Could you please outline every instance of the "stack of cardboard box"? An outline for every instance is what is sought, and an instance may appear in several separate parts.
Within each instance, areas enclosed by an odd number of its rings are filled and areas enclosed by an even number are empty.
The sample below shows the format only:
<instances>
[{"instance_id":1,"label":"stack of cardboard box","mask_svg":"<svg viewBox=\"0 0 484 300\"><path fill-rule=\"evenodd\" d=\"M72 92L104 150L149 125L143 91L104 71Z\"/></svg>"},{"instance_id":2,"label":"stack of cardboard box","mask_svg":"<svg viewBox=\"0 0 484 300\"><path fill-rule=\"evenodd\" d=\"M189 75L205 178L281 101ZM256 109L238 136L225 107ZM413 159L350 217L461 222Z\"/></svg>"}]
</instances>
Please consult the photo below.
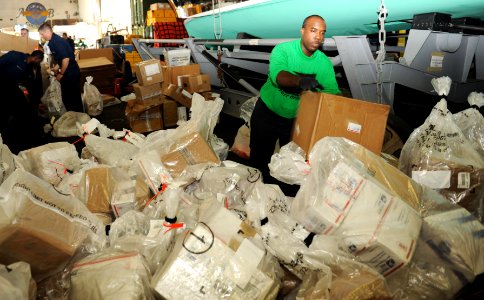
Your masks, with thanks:
<instances>
[{"instance_id":1,"label":"stack of cardboard box","mask_svg":"<svg viewBox=\"0 0 484 300\"><path fill-rule=\"evenodd\" d=\"M165 79L162 85L164 95L174 100L187 108L191 108L191 97L193 93L198 93L203 95L206 100L213 100L211 93L211 85L210 76L207 74L201 74L199 64L190 64L183 66L165 66L162 68L163 76Z\"/></svg>"},{"instance_id":2,"label":"stack of cardboard box","mask_svg":"<svg viewBox=\"0 0 484 300\"><path fill-rule=\"evenodd\" d=\"M129 52L125 52L125 59L130 62L130 66L133 73L135 72L135 64L141 62L142 60L140 54L136 51L133 51Z\"/></svg>"},{"instance_id":3,"label":"stack of cardboard box","mask_svg":"<svg viewBox=\"0 0 484 300\"><path fill-rule=\"evenodd\" d=\"M162 85L164 77L162 71L160 60L147 60L149 61L138 62L135 66L138 83L133 85L133 88L136 96L136 100L132 100L128 102L125 113L132 130L141 133L163 129L163 128L175 126L178 120L177 107L176 102L165 98L162 92Z\"/></svg>"},{"instance_id":4,"label":"stack of cardboard box","mask_svg":"<svg viewBox=\"0 0 484 300\"><path fill-rule=\"evenodd\" d=\"M150 10L147 11L146 18L146 22L148 26L149 26L157 22L176 22L177 20L177 16L175 11L171 8L169 4L159 3L155 3L150 6Z\"/></svg>"}]
</instances>

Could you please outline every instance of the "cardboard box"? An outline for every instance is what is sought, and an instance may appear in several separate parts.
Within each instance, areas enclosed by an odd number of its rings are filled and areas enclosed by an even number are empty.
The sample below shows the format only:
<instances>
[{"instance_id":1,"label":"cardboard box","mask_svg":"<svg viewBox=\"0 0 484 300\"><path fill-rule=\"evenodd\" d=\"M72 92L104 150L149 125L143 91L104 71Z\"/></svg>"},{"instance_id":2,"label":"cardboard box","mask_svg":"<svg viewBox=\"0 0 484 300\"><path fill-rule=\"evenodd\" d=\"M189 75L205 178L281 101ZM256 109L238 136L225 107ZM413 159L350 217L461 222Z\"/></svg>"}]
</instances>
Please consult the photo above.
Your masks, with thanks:
<instances>
[{"instance_id":1,"label":"cardboard box","mask_svg":"<svg viewBox=\"0 0 484 300\"><path fill-rule=\"evenodd\" d=\"M0 51L9 51L13 50L25 53L30 53L38 48L38 41L25 37L17 36L0 32Z\"/></svg>"},{"instance_id":2,"label":"cardboard box","mask_svg":"<svg viewBox=\"0 0 484 300\"><path fill-rule=\"evenodd\" d=\"M92 76L93 78L92 84L103 94L113 94L114 90L114 79L116 75L116 66L108 58L104 57L99 57L95 58L88 58L77 61L81 72L81 80L80 85L82 91L87 76Z\"/></svg>"},{"instance_id":3,"label":"cardboard box","mask_svg":"<svg viewBox=\"0 0 484 300\"><path fill-rule=\"evenodd\" d=\"M171 98L182 105L186 107L190 108L192 103L191 96L191 94L179 87L173 84L171 84L164 88L163 89L163 94Z\"/></svg>"},{"instance_id":4,"label":"cardboard box","mask_svg":"<svg viewBox=\"0 0 484 300\"><path fill-rule=\"evenodd\" d=\"M163 84L163 88L167 87L169 84L173 84L178 87L178 76L189 75L196 75L200 74L200 68L199 64L189 64L191 65L183 66L164 66L162 69L164 81Z\"/></svg>"},{"instance_id":5,"label":"cardboard box","mask_svg":"<svg viewBox=\"0 0 484 300\"><path fill-rule=\"evenodd\" d=\"M114 185L113 179L111 175L111 169L107 167L100 167L86 170L85 175L86 205L89 210L94 213L111 213L111 198Z\"/></svg>"},{"instance_id":6,"label":"cardboard box","mask_svg":"<svg viewBox=\"0 0 484 300\"><path fill-rule=\"evenodd\" d=\"M174 101L169 100L165 100L163 103L163 119L165 127L172 127L177 125L178 119L178 114L177 103Z\"/></svg>"},{"instance_id":7,"label":"cardboard box","mask_svg":"<svg viewBox=\"0 0 484 300\"><path fill-rule=\"evenodd\" d=\"M140 62L135 64L136 75L139 84L143 86L163 82L163 74L162 74L160 61L155 59Z\"/></svg>"},{"instance_id":8,"label":"cardboard box","mask_svg":"<svg viewBox=\"0 0 484 300\"><path fill-rule=\"evenodd\" d=\"M51 186L41 179L25 171L18 169L3 183L2 197L4 201L0 210L0 216L2 220L0 227L0 264L8 265L18 261L24 261L30 264L33 276L37 281L62 270L74 254L78 246L82 244L89 235L92 239L97 234L104 233L104 227L98 219L88 211L85 206L74 198L60 193ZM4 214L4 207L13 219L9 220Z\"/></svg>"},{"instance_id":9,"label":"cardboard box","mask_svg":"<svg viewBox=\"0 0 484 300\"><path fill-rule=\"evenodd\" d=\"M326 136L344 137L365 147L378 155L380 154L383 142L388 115L390 108L388 105L383 105L324 93L304 92L301 97L298 113L293 130L292 140L308 153L316 142Z\"/></svg>"},{"instance_id":10,"label":"cardboard box","mask_svg":"<svg viewBox=\"0 0 484 300\"><path fill-rule=\"evenodd\" d=\"M167 3L154 3L150 5L150 10L158 10L162 9L167 10L171 10L172 12L172 10L169 4Z\"/></svg>"},{"instance_id":11,"label":"cardboard box","mask_svg":"<svg viewBox=\"0 0 484 300\"><path fill-rule=\"evenodd\" d=\"M58 270L60 271L59 267L65 265L75 253L75 247L70 246L60 239L54 236L42 232L30 226L24 226L20 224L14 224L0 228L0 263L7 265L19 261L24 261L29 263L34 278L43 278L47 274L51 274ZM62 222L58 224L64 226L68 224Z\"/></svg>"},{"instance_id":12,"label":"cardboard box","mask_svg":"<svg viewBox=\"0 0 484 300\"><path fill-rule=\"evenodd\" d=\"M190 64L191 54L191 50L189 49L176 49L174 50L169 50L165 52L164 51L165 56L164 59L166 63L167 66L186 66Z\"/></svg>"},{"instance_id":13,"label":"cardboard box","mask_svg":"<svg viewBox=\"0 0 484 300\"><path fill-rule=\"evenodd\" d=\"M157 105L151 105L147 106L136 104L134 100L130 100L127 105L125 113L128 121L132 130L132 131L140 133L163 129L162 102Z\"/></svg>"},{"instance_id":14,"label":"cardboard box","mask_svg":"<svg viewBox=\"0 0 484 300\"><path fill-rule=\"evenodd\" d=\"M165 17L164 10L160 9L155 9L157 10L151 10L147 11L147 18L163 18Z\"/></svg>"},{"instance_id":15,"label":"cardboard box","mask_svg":"<svg viewBox=\"0 0 484 300\"><path fill-rule=\"evenodd\" d=\"M210 76L207 74L202 74L198 75L192 75L180 76L179 79L181 83L181 87L185 90L192 94L196 92L197 93L206 92L211 90Z\"/></svg>"},{"instance_id":16,"label":"cardboard box","mask_svg":"<svg viewBox=\"0 0 484 300\"><path fill-rule=\"evenodd\" d=\"M161 156L161 161L166 169L168 170L173 177L178 177L188 166L203 163L210 163L219 164L220 162L218 157L212 149L199 133L192 133L176 141L167 154Z\"/></svg>"},{"instance_id":17,"label":"cardboard box","mask_svg":"<svg viewBox=\"0 0 484 300\"><path fill-rule=\"evenodd\" d=\"M157 97L161 95L162 95L162 90L161 83L157 83L143 86L136 83L134 84L133 85L133 89L136 96L136 100L140 103L143 104L143 102L150 99L150 98Z\"/></svg>"},{"instance_id":18,"label":"cardboard box","mask_svg":"<svg viewBox=\"0 0 484 300\"><path fill-rule=\"evenodd\" d=\"M352 153L356 159L361 161L377 181L388 190L397 195L414 209L419 212L422 207L421 201L425 201L425 199L421 199L422 191L422 187L402 172L397 168L389 164L381 158L374 155L367 149L361 146L355 149Z\"/></svg>"},{"instance_id":19,"label":"cardboard box","mask_svg":"<svg viewBox=\"0 0 484 300\"><path fill-rule=\"evenodd\" d=\"M419 235L422 222L419 214L410 206L396 195L385 189L374 178L367 178L365 174L360 174L358 170L342 159L331 171L322 188L325 192L314 205L308 207L305 213L305 218L308 223L303 225L309 230L329 235L335 235L344 243L348 252L354 255L357 260L369 265L385 276L389 275L407 264L412 258Z\"/></svg>"},{"instance_id":20,"label":"cardboard box","mask_svg":"<svg viewBox=\"0 0 484 300\"><path fill-rule=\"evenodd\" d=\"M113 57L113 49L111 48L100 48L98 49L90 49L80 50L79 53L79 60L86 59L104 57L108 59L109 61L114 62Z\"/></svg>"}]
</instances>

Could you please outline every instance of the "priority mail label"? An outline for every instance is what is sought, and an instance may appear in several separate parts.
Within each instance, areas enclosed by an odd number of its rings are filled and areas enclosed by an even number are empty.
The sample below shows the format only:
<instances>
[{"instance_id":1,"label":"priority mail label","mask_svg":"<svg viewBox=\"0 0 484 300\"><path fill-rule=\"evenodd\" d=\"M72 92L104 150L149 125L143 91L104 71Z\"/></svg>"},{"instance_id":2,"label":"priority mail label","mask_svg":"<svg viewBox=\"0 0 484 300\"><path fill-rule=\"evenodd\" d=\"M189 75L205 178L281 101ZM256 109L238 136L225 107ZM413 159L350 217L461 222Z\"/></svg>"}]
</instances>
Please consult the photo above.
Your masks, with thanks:
<instances>
[{"instance_id":1,"label":"priority mail label","mask_svg":"<svg viewBox=\"0 0 484 300\"><path fill-rule=\"evenodd\" d=\"M468 189L470 186L470 173L468 172L459 172L458 175L458 188L461 189Z\"/></svg>"},{"instance_id":2,"label":"priority mail label","mask_svg":"<svg viewBox=\"0 0 484 300\"><path fill-rule=\"evenodd\" d=\"M347 131L355 133L360 133L362 128L362 125L360 124L349 122L347 127Z\"/></svg>"}]
</instances>

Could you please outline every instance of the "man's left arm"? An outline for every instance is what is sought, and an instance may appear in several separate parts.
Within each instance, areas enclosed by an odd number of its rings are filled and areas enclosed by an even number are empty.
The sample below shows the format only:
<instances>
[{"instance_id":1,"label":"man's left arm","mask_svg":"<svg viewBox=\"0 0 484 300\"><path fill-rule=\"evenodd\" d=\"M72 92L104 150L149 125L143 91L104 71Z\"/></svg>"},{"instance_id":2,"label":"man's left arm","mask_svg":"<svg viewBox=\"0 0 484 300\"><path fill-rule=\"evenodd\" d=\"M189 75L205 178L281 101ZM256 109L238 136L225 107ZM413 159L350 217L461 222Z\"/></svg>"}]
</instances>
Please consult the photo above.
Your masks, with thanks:
<instances>
[{"instance_id":1,"label":"man's left arm","mask_svg":"<svg viewBox=\"0 0 484 300\"><path fill-rule=\"evenodd\" d=\"M69 60L71 60L67 57L62 59L58 73L56 77L57 80L60 81L64 75L67 68L69 64Z\"/></svg>"}]
</instances>

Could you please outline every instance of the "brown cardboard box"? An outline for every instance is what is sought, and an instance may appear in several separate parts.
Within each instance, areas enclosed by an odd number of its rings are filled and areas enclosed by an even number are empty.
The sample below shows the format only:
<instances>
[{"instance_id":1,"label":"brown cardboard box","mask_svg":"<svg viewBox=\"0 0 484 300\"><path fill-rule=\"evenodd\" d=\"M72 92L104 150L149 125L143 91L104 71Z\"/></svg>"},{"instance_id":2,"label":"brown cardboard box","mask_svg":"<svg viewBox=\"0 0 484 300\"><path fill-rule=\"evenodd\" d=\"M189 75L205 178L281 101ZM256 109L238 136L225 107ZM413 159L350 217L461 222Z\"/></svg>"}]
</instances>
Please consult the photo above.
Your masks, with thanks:
<instances>
[{"instance_id":1,"label":"brown cardboard box","mask_svg":"<svg viewBox=\"0 0 484 300\"><path fill-rule=\"evenodd\" d=\"M113 179L111 175L111 170L107 167L100 167L86 170L85 173L86 201L86 205L89 210L94 213L111 213L111 200L112 192L114 185Z\"/></svg>"},{"instance_id":2,"label":"brown cardboard box","mask_svg":"<svg viewBox=\"0 0 484 300\"><path fill-rule=\"evenodd\" d=\"M181 87L187 91L192 94L196 92L198 93L210 91L211 89L210 76L207 74L202 74L198 75L190 75L180 76L179 78L181 83Z\"/></svg>"},{"instance_id":3,"label":"brown cardboard box","mask_svg":"<svg viewBox=\"0 0 484 300\"><path fill-rule=\"evenodd\" d=\"M158 83L142 86L137 83L133 84L134 94L135 92L137 102L141 104L145 101L151 99L149 98L157 97L161 95L162 95L162 90L161 85L162 84Z\"/></svg>"},{"instance_id":4,"label":"brown cardboard box","mask_svg":"<svg viewBox=\"0 0 484 300\"><path fill-rule=\"evenodd\" d=\"M402 172L397 168L393 166L364 147L356 147L353 152L354 157L362 162L368 170L367 173L372 175L375 179L387 189L398 196L417 211L421 211L421 203L425 199L421 199L422 191L422 187Z\"/></svg>"},{"instance_id":5,"label":"brown cardboard box","mask_svg":"<svg viewBox=\"0 0 484 300\"><path fill-rule=\"evenodd\" d=\"M98 232L102 229L98 220L88 211L84 205L73 198L59 193L39 178L25 171L17 170L9 177L10 181L4 183L8 188L9 194L3 199L9 202L13 202L15 217L8 226L4 222L0 227L0 264L9 264L19 261L24 261L30 264L32 273L36 280L40 280L62 269L89 234L94 234L90 230Z\"/></svg>"},{"instance_id":6,"label":"brown cardboard box","mask_svg":"<svg viewBox=\"0 0 484 300\"><path fill-rule=\"evenodd\" d=\"M178 177L188 166L203 163L212 162L218 164L220 163L219 159L212 149L199 133L192 133L176 141L167 154L161 156L161 160L163 164L173 177Z\"/></svg>"},{"instance_id":7,"label":"brown cardboard box","mask_svg":"<svg viewBox=\"0 0 484 300\"><path fill-rule=\"evenodd\" d=\"M38 41L25 37L17 36L0 32L0 51L9 51L13 50L25 53L30 53L35 50L38 46Z\"/></svg>"},{"instance_id":8,"label":"brown cardboard box","mask_svg":"<svg viewBox=\"0 0 484 300\"><path fill-rule=\"evenodd\" d=\"M111 48L102 48L98 49L90 49L80 50L79 53L79 60L86 59L94 58L103 57L107 58L109 61L114 62L113 57L113 49Z\"/></svg>"},{"instance_id":9,"label":"brown cardboard box","mask_svg":"<svg viewBox=\"0 0 484 300\"><path fill-rule=\"evenodd\" d=\"M53 235L37 230L31 226L25 226L21 224L15 224L0 228L0 263L7 265L19 261L24 261L30 264L33 277L37 279L45 278L45 274L51 274L67 263L73 255L76 248L64 242L53 234ZM58 226L68 226L67 221L59 223Z\"/></svg>"},{"instance_id":10,"label":"brown cardboard box","mask_svg":"<svg viewBox=\"0 0 484 300\"><path fill-rule=\"evenodd\" d=\"M292 140L308 153L316 142L326 136L344 137L361 145L379 155L382 147L389 110L389 106L323 93L305 92L301 96L298 113L293 130Z\"/></svg>"},{"instance_id":11,"label":"brown cardboard box","mask_svg":"<svg viewBox=\"0 0 484 300\"><path fill-rule=\"evenodd\" d=\"M163 82L163 74L162 74L160 61L156 59L149 60L140 62L135 65L136 75L139 84L143 86Z\"/></svg>"},{"instance_id":12,"label":"brown cardboard box","mask_svg":"<svg viewBox=\"0 0 484 300\"><path fill-rule=\"evenodd\" d=\"M157 130L163 129L162 103L153 106L153 105L146 106L135 103L135 100L130 100L127 105L125 113L128 121L132 130L132 131L142 133Z\"/></svg>"},{"instance_id":13,"label":"brown cardboard box","mask_svg":"<svg viewBox=\"0 0 484 300\"><path fill-rule=\"evenodd\" d=\"M192 99L185 94L189 92L187 92L183 93L183 89L173 84L169 84L168 86L163 88L163 94L171 98L182 105L186 107L191 108Z\"/></svg>"},{"instance_id":14,"label":"brown cardboard box","mask_svg":"<svg viewBox=\"0 0 484 300\"><path fill-rule=\"evenodd\" d=\"M197 64L189 64L191 65L183 66L164 66L162 69L165 80L163 83L163 88L167 87L169 84L173 84L178 87L178 78L179 76L188 75L196 75L200 74L200 66Z\"/></svg>"},{"instance_id":15,"label":"brown cardboard box","mask_svg":"<svg viewBox=\"0 0 484 300\"><path fill-rule=\"evenodd\" d=\"M177 103L174 101L169 100L165 100L163 103L163 120L165 127L171 127L176 126L176 125L178 121L178 116Z\"/></svg>"},{"instance_id":16,"label":"brown cardboard box","mask_svg":"<svg viewBox=\"0 0 484 300\"><path fill-rule=\"evenodd\" d=\"M98 57L96 58L90 58L79 60L78 63L81 73L81 80L80 85L82 91L87 76L92 76L93 80L92 84L103 94L113 94L114 90L114 80L116 73L116 67L113 62L109 61L106 57Z\"/></svg>"}]
</instances>

